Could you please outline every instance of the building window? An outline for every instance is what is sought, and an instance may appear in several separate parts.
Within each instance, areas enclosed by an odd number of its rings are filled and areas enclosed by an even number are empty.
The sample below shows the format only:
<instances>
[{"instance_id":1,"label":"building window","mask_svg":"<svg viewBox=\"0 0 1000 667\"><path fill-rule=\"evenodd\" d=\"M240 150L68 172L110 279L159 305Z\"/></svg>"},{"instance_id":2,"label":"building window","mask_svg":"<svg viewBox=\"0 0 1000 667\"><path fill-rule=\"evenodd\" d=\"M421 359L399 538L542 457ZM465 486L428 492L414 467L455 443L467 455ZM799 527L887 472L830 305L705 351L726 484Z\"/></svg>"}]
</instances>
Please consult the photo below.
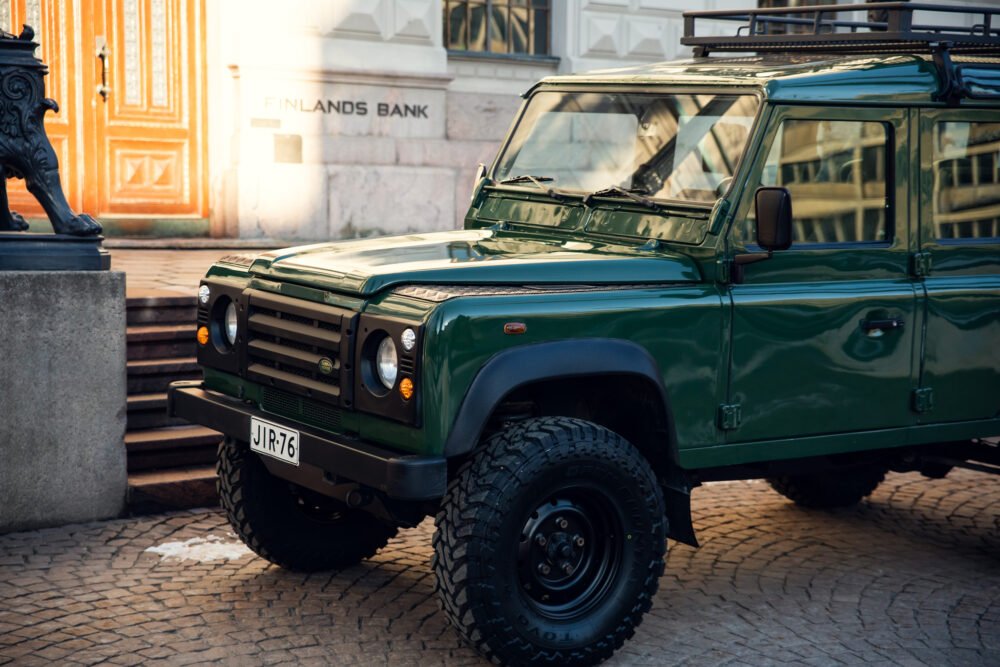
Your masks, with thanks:
<instances>
[{"instance_id":1,"label":"building window","mask_svg":"<svg viewBox=\"0 0 1000 667\"><path fill-rule=\"evenodd\" d=\"M446 48L452 51L513 55L546 56L550 51L549 37L550 29L550 0L443 0L444 10L444 39Z\"/></svg>"}]
</instances>

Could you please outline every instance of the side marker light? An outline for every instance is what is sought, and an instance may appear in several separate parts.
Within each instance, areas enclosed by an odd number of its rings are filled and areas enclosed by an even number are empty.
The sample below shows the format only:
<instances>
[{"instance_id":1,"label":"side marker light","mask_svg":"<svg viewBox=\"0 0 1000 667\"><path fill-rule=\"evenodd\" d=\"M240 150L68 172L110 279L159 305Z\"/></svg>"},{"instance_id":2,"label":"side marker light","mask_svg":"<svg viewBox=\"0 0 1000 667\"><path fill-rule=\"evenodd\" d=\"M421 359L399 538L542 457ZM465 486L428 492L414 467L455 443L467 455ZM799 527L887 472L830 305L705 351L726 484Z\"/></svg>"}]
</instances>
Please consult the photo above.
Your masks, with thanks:
<instances>
[{"instance_id":1,"label":"side marker light","mask_svg":"<svg viewBox=\"0 0 1000 667\"><path fill-rule=\"evenodd\" d=\"M510 322L504 324L503 329L504 334L511 335L518 335L526 333L526 324L521 322Z\"/></svg>"},{"instance_id":2,"label":"side marker light","mask_svg":"<svg viewBox=\"0 0 1000 667\"><path fill-rule=\"evenodd\" d=\"M199 344L203 346L207 344L209 340L209 331L207 327L203 326L198 328L197 333L197 340Z\"/></svg>"},{"instance_id":3,"label":"side marker light","mask_svg":"<svg viewBox=\"0 0 1000 667\"><path fill-rule=\"evenodd\" d=\"M400 393L405 400L411 399L414 393L414 384L410 378L405 378L400 381L399 388Z\"/></svg>"}]
</instances>

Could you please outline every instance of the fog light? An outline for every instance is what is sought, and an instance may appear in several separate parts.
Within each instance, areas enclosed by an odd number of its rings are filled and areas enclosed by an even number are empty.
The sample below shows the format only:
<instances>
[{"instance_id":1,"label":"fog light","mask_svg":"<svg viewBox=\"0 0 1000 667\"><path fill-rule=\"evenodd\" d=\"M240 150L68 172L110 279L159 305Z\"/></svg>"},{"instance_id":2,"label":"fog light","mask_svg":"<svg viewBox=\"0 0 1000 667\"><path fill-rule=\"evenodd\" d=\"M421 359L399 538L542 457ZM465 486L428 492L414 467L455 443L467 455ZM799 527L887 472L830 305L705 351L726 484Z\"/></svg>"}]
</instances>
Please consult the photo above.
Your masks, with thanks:
<instances>
[{"instance_id":1,"label":"fog light","mask_svg":"<svg viewBox=\"0 0 1000 667\"><path fill-rule=\"evenodd\" d=\"M411 399L414 393L414 386L412 380L409 378L404 378L399 385L399 389L400 393L405 400Z\"/></svg>"},{"instance_id":2,"label":"fog light","mask_svg":"<svg viewBox=\"0 0 1000 667\"><path fill-rule=\"evenodd\" d=\"M209 340L209 331L207 327L203 326L198 328L197 333L197 340L199 344L203 346L207 344Z\"/></svg>"}]
</instances>

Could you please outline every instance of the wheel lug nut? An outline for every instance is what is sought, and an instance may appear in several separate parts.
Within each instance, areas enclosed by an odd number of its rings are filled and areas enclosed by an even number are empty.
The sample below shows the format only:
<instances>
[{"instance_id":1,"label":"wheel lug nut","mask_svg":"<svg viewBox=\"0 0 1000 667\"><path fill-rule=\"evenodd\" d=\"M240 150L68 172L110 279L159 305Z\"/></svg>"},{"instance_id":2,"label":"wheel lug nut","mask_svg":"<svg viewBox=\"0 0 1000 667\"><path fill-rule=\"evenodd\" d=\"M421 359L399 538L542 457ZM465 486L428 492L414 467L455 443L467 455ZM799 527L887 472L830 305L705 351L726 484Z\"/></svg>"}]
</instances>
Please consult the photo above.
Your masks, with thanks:
<instances>
[{"instance_id":1,"label":"wheel lug nut","mask_svg":"<svg viewBox=\"0 0 1000 667\"><path fill-rule=\"evenodd\" d=\"M566 519L564 518L559 518L556 522L559 528L564 529L568 527L568 523Z\"/></svg>"},{"instance_id":2,"label":"wheel lug nut","mask_svg":"<svg viewBox=\"0 0 1000 667\"><path fill-rule=\"evenodd\" d=\"M564 563L562 567L563 572L568 575L569 575L573 574L574 570L574 569L570 563Z\"/></svg>"},{"instance_id":3,"label":"wheel lug nut","mask_svg":"<svg viewBox=\"0 0 1000 667\"><path fill-rule=\"evenodd\" d=\"M549 565L544 563L540 563L538 567L539 573L543 575L548 575L551 569Z\"/></svg>"},{"instance_id":4,"label":"wheel lug nut","mask_svg":"<svg viewBox=\"0 0 1000 667\"><path fill-rule=\"evenodd\" d=\"M578 535L574 537L574 542L577 547L583 547L585 543L584 537Z\"/></svg>"},{"instance_id":5,"label":"wheel lug nut","mask_svg":"<svg viewBox=\"0 0 1000 667\"><path fill-rule=\"evenodd\" d=\"M547 540L544 535L538 534L535 539L535 541L538 546L545 547L547 543Z\"/></svg>"}]
</instances>

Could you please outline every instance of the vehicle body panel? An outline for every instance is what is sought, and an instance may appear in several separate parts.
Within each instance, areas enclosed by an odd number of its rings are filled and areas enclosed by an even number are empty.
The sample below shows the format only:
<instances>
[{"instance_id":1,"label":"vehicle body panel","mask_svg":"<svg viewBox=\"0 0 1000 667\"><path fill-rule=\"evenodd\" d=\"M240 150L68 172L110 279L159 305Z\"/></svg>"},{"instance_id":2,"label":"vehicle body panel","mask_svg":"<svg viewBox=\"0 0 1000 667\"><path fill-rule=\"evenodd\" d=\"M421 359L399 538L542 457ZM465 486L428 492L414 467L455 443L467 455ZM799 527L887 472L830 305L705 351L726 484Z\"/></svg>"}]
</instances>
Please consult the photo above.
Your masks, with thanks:
<instances>
[{"instance_id":1,"label":"vehicle body panel","mask_svg":"<svg viewBox=\"0 0 1000 667\"><path fill-rule=\"evenodd\" d=\"M579 197L560 200L537 188L493 185L487 176L477 184L463 231L312 245L215 265L209 275L258 289L414 322L423 326L422 372L416 394L422 419L420 428L346 410L338 428L351 436L409 453L440 455L476 376L497 355L520 346L588 339L616 339L639 344L656 361L673 418L681 467L690 469L878 449L1000 433L997 399L998 281L996 244L957 249L930 241L917 207L927 205L929 182L915 156L921 133L916 107L943 107L934 97L941 81L928 59L915 56L812 56L701 59L545 79L537 89L727 90L761 95L759 117L730 188L714 206L671 203L655 212L621 199L585 206ZM749 266L743 284L733 284L732 258L753 248L733 239L729 229L746 218L753 201L753 178L781 118L879 118L893 127L894 234L890 242L857 248L812 246L776 252L772 259ZM898 315L907 323L902 331L873 341L859 334L859 320L883 312ZM206 368L206 386L254 402L258 388L240 378ZM911 392L925 383L935 388L935 411L920 415L911 408ZM923 248L933 255L933 269L926 281L911 274L912 255ZM744 421L735 429L720 429L719 407L741 403ZM504 334L505 323L524 323L523 335ZM481 289L453 294L443 287ZM922 173L923 193L914 181Z\"/></svg>"},{"instance_id":2,"label":"vehicle body panel","mask_svg":"<svg viewBox=\"0 0 1000 667\"><path fill-rule=\"evenodd\" d=\"M921 423L949 422L1000 416L1000 225L993 221L993 236L964 239L937 239L933 218L934 198L933 130L936 123L945 121L998 122L1000 115L995 110L921 110L919 120L921 177L919 181L919 202L915 209L919 226L919 247L929 260L929 272L921 282L922 297L926 307L926 324L922 373L918 384L933 391L933 408L920 416ZM961 182L953 188L957 195L976 189L996 190L997 157L994 152L980 155L990 161L988 166L978 160L973 164L973 173L954 174Z\"/></svg>"},{"instance_id":3,"label":"vehicle body panel","mask_svg":"<svg viewBox=\"0 0 1000 667\"><path fill-rule=\"evenodd\" d=\"M916 421L909 406L916 373L914 350L920 329L916 314L915 289L910 274L907 192L905 175L908 171L907 121L905 111L861 108L825 108L778 105L772 115L735 219L739 221L751 215L753 195L766 155L781 123L790 120L843 120L880 122L892 126L894 169L887 170L893 180L892 240L880 243L793 244L790 249L775 252L771 259L747 266L743 282L729 287L733 308L730 402L741 406L742 424L727 434L728 443L905 426ZM898 317L904 324L900 330L870 338L859 326L865 320ZM734 225L730 240L735 253L761 250L741 240Z\"/></svg>"}]
</instances>

